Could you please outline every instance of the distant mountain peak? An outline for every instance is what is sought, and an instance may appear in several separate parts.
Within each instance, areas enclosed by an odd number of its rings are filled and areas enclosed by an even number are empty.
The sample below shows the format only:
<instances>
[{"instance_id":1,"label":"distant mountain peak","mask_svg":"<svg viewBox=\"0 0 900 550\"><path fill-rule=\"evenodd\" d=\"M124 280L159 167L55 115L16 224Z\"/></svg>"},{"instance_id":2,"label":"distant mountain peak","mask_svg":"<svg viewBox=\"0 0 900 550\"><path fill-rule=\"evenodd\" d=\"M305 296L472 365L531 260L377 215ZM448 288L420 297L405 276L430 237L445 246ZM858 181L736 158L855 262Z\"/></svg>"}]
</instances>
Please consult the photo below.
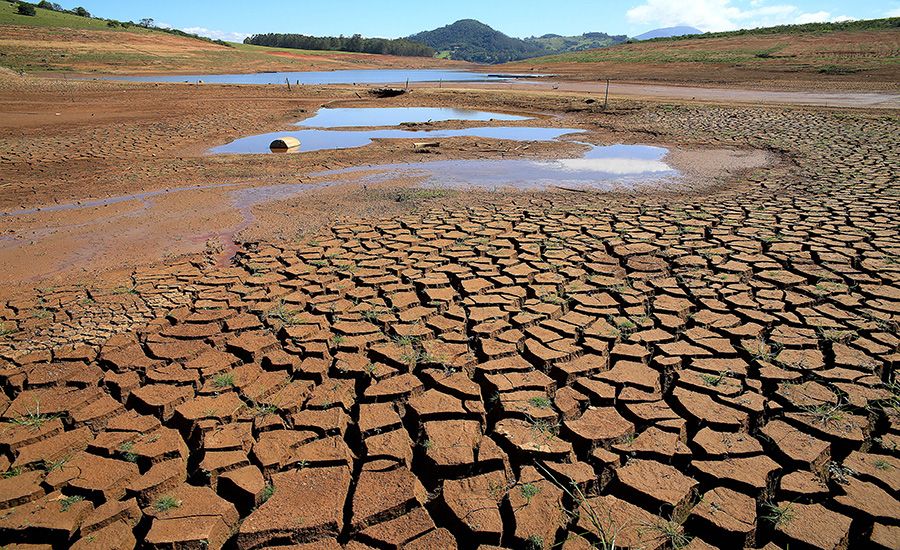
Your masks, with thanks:
<instances>
[{"instance_id":1,"label":"distant mountain peak","mask_svg":"<svg viewBox=\"0 0 900 550\"><path fill-rule=\"evenodd\" d=\"M634 37L635 40L646 40L656 38L663 38L672 37L695 34L703 34L703 31L690 26L685 26L677 26L654 29Z\"/></svg>"}]
</instances>

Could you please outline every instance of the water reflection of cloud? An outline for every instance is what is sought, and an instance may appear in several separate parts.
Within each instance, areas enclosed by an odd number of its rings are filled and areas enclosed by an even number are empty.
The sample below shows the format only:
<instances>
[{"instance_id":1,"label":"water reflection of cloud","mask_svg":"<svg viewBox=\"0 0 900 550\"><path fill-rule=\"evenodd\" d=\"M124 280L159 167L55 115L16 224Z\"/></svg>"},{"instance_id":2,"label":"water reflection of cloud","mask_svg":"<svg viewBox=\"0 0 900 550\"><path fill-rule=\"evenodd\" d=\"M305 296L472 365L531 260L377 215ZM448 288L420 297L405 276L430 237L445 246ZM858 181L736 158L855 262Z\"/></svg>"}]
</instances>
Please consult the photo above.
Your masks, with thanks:
<instances>
[{"instance_id":1,"label":"water reflection of cloud","mask_svg":"<svg viewBox=\"0 0 900 550\"><path fill-rule=\"evenodd\" d=\"M659 160L652 160L621 158L582 158L580 159L563 159L546 162L536 162L539 166L556 169L568 172L595 172L618 175L632 175L673 171L672 167Z\"/></svg>"}]
</instances>

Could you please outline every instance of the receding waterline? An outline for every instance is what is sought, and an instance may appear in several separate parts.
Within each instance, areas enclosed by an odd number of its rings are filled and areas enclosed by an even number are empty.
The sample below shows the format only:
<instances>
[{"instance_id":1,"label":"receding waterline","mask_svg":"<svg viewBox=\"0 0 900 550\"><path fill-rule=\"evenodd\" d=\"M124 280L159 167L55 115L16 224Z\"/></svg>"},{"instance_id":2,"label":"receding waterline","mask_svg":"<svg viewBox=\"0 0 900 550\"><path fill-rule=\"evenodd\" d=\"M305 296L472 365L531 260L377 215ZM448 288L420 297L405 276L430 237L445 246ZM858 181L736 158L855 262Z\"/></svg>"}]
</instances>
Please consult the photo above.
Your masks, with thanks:
<instances>
[{"instance_id":1,"label":"receding waterline","mask_svg":"<svg viewBox=\"0 0 900 550\"><path fill-rule=\"evenodd\" d=\"M107 77L103 79L140 82L181 83L195 83L199 82L217 84L276 84L283 85L287 82L304 85L349 84L379 84L433 82L472 82L503 81L520 78L533 78L540 75L489 75L484 73L431 69L365 69L359 70L277 72L235 74L156 75L143 75Z\"/></svg>"},{"instance_id":2,"label":"receding waterline","mask_svg":"<svg viewBox=\"0 0 900 550\"><path fill-rule=\"evenodd\" d=\"M500 113L442 107L388 107L362 108L323 108L318 110L315 115L297 123L298 126L313 128L381 127L386 126L397 126L402 124L452 121L519 121L530 120L532 117Z\"/></svg>"}]
</instances>

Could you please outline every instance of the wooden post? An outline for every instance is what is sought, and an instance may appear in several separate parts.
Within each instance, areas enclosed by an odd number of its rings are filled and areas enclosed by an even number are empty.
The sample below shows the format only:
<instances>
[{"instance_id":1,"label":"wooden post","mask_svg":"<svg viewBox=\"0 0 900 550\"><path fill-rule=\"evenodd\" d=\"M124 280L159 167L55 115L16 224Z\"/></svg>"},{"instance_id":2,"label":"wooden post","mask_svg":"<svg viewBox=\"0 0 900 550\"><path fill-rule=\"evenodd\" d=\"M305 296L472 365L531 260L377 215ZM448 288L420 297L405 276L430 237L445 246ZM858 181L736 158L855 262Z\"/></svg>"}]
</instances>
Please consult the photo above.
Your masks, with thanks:
<instances>
[{"instance_id":1,"label":"wooden post","mask_svg":"<svg viewBox=\"0 0 900 550\"><path fill-rule=\"evenodd\" d=\"M607 108L608 102L609 82L609 79L607 79L606 82L606 87L604 103L604 108L603 106L604 112Z\"/></svg>"},{"instance_id":2,"label":"wooden post","mask_svg":"<svg viewBox=\"0 0 900 550\"><path fill-rule=\"evenodd\" d=\"M289 93L291 90L291 86L288 78L287 77L285 78L287 86Z\"/></svg>"},{"instance_id":3,"label":"wooden post","mask_svg":"<svg viewBox=\"0 0 900 550\"><path fill-rule=\"evenodd\" d=\"M406 84L406 88L405 88L407 92L409 89L409 80L407 77Z\"/></svg>"}]
</instances>

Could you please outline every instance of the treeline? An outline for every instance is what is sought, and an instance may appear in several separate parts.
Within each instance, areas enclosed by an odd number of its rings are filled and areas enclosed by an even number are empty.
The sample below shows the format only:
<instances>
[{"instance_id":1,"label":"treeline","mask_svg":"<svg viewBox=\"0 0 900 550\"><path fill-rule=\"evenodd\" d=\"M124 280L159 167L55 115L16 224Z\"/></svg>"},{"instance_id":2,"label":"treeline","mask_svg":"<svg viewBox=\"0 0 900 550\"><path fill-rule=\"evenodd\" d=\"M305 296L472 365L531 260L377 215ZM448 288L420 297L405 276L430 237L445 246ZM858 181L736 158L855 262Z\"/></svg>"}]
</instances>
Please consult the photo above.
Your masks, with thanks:
<instances>
[{"instance_id":1,"label":"treeline","mask_svg":"<svg viewBox=\"0 0 900 550\"><path fill-rule=\"evenodd\" d=\"M140 27L183 37L200 40L229 47L234 47L229 43L223 40L213 39L176 29L156 26L153 19L146 18L137 23L130 21L122 21L92 16L89 11L80 6L72 9L65 9L60 4L42 0L36 4L15 0L6 0L10 3L17 4L18 15L36 16L36 8L93 19L106 22L107 26L111 28L121 28Z\"/></svg>"},{"instance_id":2,"label":"treeline","mask_svg":"<svg viewBox=\"0 0 900 550\"><path fill-rule=\"evenodd\" d=\"M662 41L685 40L732 37L750 35L790 34L817 33L823 33L843 31L859 31L900 29L900 17L877 19L813 23L786 25L729 31L667 37L654 38L646 41Z\"/></svg>"},{"instance_id":3,"label":"treeline","mask_svg":"<svg viewBox=\"0 0 900 550\"><path fill-rule=\"evenodd\" d=\"M358 34L347 37L342 36L334 37L320 37L294 34L268 33L252 35L244 40L245 44L296 49L313 50L338 51L420 57L432 57L435 52L431 47L404 39L364 38Z\"/></svg>"}]
</instances>

